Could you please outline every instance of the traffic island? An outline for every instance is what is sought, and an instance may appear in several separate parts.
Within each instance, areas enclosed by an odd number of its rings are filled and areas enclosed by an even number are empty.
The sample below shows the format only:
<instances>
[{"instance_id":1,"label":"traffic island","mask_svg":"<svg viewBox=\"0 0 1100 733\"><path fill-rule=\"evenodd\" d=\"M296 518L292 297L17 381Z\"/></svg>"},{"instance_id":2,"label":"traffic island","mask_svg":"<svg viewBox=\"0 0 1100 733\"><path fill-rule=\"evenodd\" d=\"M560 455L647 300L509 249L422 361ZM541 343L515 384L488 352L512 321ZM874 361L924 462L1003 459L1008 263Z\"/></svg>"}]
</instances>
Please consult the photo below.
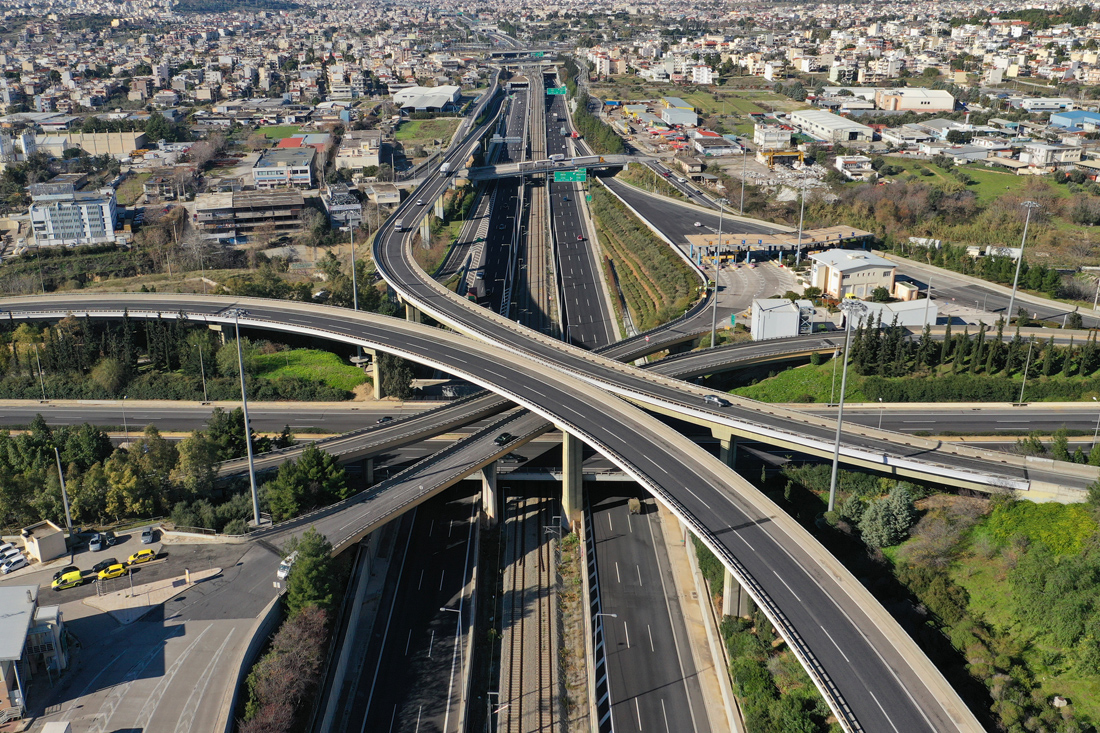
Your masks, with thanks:
<instances>
[{"instance_id":1,"label":"traffic island","mask_svg":"<svg viewBox=\"0 0 1100 733\"><path fill-rule=\"evenodd\" d=\"M90 597L84 599L84 604L109 614L122 625L127 625L139 619L156 606L160 605L197 584L220 575L222 568L214 568L152 582Z\"/></svg>"}]
</instances>

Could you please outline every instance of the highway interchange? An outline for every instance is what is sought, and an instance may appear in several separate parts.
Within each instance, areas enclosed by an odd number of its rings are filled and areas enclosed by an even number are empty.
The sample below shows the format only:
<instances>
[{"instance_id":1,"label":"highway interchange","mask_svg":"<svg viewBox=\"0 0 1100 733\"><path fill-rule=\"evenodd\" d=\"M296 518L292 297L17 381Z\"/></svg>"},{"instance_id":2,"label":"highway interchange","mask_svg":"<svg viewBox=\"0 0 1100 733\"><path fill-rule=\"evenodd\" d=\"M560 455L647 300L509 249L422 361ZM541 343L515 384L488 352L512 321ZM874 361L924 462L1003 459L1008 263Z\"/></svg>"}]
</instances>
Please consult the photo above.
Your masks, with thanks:
<instances>
[{"instance_id":1,"label":"highway interchange","mask_svg":"<svg viewBox=\"0 0 1100 733\"><path fill-rule=\"evenodd\" d=\"M55 318L70 311L111 318L125 303L132 318L153 318L184 311L194 318L226 323L226 309L240 304L250 312L241 322L248 327L301 333L388 350L459 375L503 395L583 438L645 487L704 538L755 595L824 690L831 705L851 730L977 730L966 710L919 651L851 577L802 532L736 474L641 411L607 393L625 394L646 404L697 419L728 424L764 421L781 428L797 418L802 434L826 431L828 422L779 414L761 416L759 408L740 404L728 410L707 410L685 384L640 374L627 367L553 343L438 291L406 256L405 236L387 228L374 254L385 277L404 299L458 330L489 342L472 349L469 339L389 319L300 304L159 295L115 296L109 302L75 295L34 301L7 299L1 305L17 318ZM894 438L847 436L873 452L902 450ZM436 177L426 182L418 195L434 198L446 182ZM983 460L947 453L959 465ZM447 157L464 158L468 142Z\"/></svg>"}]
</instances>

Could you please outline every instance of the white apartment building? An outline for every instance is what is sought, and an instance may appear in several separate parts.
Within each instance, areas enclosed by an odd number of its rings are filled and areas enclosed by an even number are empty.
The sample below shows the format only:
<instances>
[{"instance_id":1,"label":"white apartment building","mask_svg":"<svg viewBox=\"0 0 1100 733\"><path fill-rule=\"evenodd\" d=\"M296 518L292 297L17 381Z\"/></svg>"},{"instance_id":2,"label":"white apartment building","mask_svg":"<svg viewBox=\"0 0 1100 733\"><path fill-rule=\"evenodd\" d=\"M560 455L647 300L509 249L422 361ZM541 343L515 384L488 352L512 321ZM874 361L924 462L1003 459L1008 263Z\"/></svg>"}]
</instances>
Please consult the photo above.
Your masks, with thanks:
<instances>
[{"instance_id":1,"label":"white apartment building","mask_svg":"<svg viewBox=\"0 0 1100 733\"><path fill-rule=\"evenodd\" d=\"M714 72L709 66L703 65L696 65L691 68L692 76L692 84L710 85L714 84Z\"/></svg>"},{"instance_id":2,"label":"white apartment building","mask_svg":"<svg viewBox=\"0 0 1100 733\"><path fill-rule=\"evenodd\" d=\"M38 246L77 245L115 242L116 199L113 191L92 192L76 191L72 184L55 184L46 183L31 185L28 190L32 197L29 213L34 237Z\"/></svg>"},{"instance_id":3,"label":"white apartment building","mask_svg":"<svg viewBox=\"0 0 1100 733\"><path fill-rule=\"evenodd\" d=\"M347 168L358 169L373 166L377 166L381 163L379 155L382 135L380 130L364 130L346 132L335 158L334 164L337 169Z\"/></svg>"},{"instance_id":4,"label":"white apartment building","mask_svg":"<svg viewBox=\"0 0 1100 733\"><path fill-rule=\"evenodd\" d=\"M760 150L788 150L791 146L792 129L781 125L767 125L755 124L754 129L753 142Z\"/></svg>"}]
</instances>

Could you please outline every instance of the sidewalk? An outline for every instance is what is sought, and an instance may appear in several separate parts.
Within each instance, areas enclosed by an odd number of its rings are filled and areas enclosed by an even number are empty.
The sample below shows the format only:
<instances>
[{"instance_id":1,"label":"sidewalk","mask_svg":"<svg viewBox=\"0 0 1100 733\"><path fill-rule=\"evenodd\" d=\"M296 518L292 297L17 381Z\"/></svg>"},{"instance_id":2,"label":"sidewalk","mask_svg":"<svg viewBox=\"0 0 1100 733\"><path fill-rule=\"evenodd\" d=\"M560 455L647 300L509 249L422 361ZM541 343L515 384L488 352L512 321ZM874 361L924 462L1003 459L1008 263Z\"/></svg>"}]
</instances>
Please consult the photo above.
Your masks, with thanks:
<instances>
[{"instance_id":1,"label":"sidewalk","mask_svg":"<svg viewBox=\"0 0 1100 733\"><path fill-rule=\"evenodd\" d=\"M124 626L139 619L156 606L162 604L196 584L215 577L221 573L221 568L213 568L190 574L190 583L186 575L157 581L98 596L89 597L82 600L84 604L108 613Z\"/></svg>"},{"instance_id":2,"label":"sidewalk","mask_svg":"<svg viewBox=\"0 0 1100 733\"><path fill-rule=\"evenodd\" d=\"M685 547L685 537L678 519L658 503L660 523L675 586L676 595L681 607L700 686L706 703L707 715L712 731L728 730L741 733L740 721L725 667L725 659L720 650L721 640L717 628L713 628L713 616L704 617L703 604L710 600L700 595L687 554L695 551L692 546Z\"/></svg>"}]
</instances>

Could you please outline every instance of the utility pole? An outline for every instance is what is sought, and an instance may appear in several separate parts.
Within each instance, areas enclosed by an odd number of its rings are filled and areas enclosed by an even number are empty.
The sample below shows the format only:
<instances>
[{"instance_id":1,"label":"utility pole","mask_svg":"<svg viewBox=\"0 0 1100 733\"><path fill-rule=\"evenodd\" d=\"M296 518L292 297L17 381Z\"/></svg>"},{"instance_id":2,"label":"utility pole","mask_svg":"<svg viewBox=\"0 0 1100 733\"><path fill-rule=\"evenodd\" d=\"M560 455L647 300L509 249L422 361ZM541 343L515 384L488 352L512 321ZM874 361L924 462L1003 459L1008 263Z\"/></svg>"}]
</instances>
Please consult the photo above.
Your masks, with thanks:
<instances>
[{"instance_id":1,"label":"utility pole","mask_svg":"<svg viewBox=\"0 0 1100 733\"><path fill-rule=\"evenodd\" d=\"M1024 248L1026 240L1030 218L1033 210L1041 206L1033 201L1026 201L1022 204L1027 210L1020 251L1015 272L1012 291L1010 298L1006 319L1006 323L1010 323L1013 316L1013 308L1018 286L1018 281L1023 260Z\"/></svg>"},{"instance_id":2,"label":"utility pole","mask_svg":"<svg viewBox=\"0 0 1100 733\"><path fill-rule=\"evenodd\" d=\"M722 242L722 235L725 207L730 202L723 198L716 200L720 207L720 219L718 233L718 243L714 253L715 271L714 287L712 309L711 348L716 347L716 317L719 286L719 267Z\"/></svg>"},{"instance_id":3,"label":"utility pole","mask_svg":"<svg viewBox=\"0 0 1100 733\"><path fill-rule=\"evenodd\" d=\"M860 301L852 299L846 299L841 303L841 308L845 313L845 343L843 359L841 391L839 398L830 485L828 505L827 511L834 511L836 494L840 446L845 398L847 369L850 340L850 333L852 322L857 316L861 319L868 309L866 305Z\"/></svg>"},{"instance_id":4,"label":"utility pole","mask_svg":"<svg viewBox=\"0 0 1100 733\"><path fill-rule=\"evenodd\" d=\"M247 316L249 312L238 309L234 309L231 313L234 318L242 401L242 409L244 425L244 437L246 445L250 483L254 515L254 522L258 527L261 521L255 472L253 450L251 440L250 424L247 405L246 384L241 343L239 329L239 319L241 315Z\"/></svg>"},{"instance_id":5,"label":"utility pole","mask_svg":"<svg viewBox=\"0 0 1100 733\"><path fill-rule=\"evenodd\" d=\"M795 266L798 267L801 259L801 251L803 232L803 230L806 186L804 182L801 186L801 199L800 216L798 232L798 236Z\"/></svg>"},{"instance_id":6,"label":"utility pole","mask_svg":"<svg viewBox=\"0 0 1100 733\"><path fill-rule=\"evenodd\" d=\"M747 172L747 157L748 149L746 144L742 143L743 151L743 165L740 202L740 215L744 216L745 181Z\"/></svg>"}]
</instances>

